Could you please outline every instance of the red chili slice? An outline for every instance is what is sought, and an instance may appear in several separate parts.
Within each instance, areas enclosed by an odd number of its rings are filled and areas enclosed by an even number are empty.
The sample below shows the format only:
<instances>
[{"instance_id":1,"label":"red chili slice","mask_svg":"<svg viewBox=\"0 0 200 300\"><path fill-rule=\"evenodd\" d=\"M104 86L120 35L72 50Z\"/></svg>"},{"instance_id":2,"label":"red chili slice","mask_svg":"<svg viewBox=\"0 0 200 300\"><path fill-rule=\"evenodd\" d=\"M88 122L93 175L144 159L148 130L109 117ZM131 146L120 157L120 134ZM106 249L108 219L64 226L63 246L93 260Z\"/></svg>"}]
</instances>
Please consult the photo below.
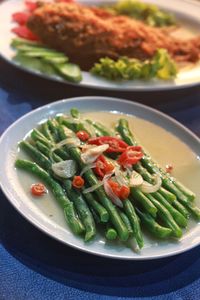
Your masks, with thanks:
<instances>
[{"instance_id":1,"label":"red chili slice","mask_svg":"<svg viewBox=\"0 0 200 300\"><path fill-rule=\"evenodd\" d=\"M17 13L13 13L12 16L12 20L16 22L20 25L24 25L26 24L28 19L31 15L30 13L26 12L15 12Z\"/></svg>"},{"instance_id":2,"label":"red chili slice","mask_svg":"<svg viewBox=\"0 0 200 300\"><path fill-rule=\"evenodd\" d=\"M109 182L108 183L112 189L113 193L118 197L121 199L119 200L123 200L127 199L130 193L130 188L127 186L123 185L121 186L116 182L111 179L107 181Z\"/></svg>"},{"instance_id":3,"label":"red chili slice","mask_svg":"<svg viewBox=\"0 0 200 300\"><path fill-rule=\"evenodd\" d=\"M77 132L76 135L81 141L87 141L88 140L90 136L89 135L86 131L82 130L81 130Z\"/></svg>"},{"instance_id":4,"label":"red chili slice","mask_svg":"<svg viewBox=\"0 0 200 300\"><path fill-rule=\"evenodd\" d=\"M40 196L44 195L47 191L44 185L45 184L39 183L35 184L34 183L31 187L31 191L32 195L36 196Z\"/></svg>"},{"instance_id":5,"label":"red chili slice","mask_svg":"<svg viewBox=\"0 0 200 300\"><path fill-rule=\"evenodd\" d=\"M105 144L109 144L109 148L104 152L108 153L112 153L113 152L120 153L124 151L125 151L128 146L125 142L118 138L107 136L102 136L104 137L93 138L88 141L89 144L101 145Z\"/></svg>"},{"instance_id":6,"label":"red chili slice","mask_svg":"<svg viewBox=\"0 0 200 300\"><path fill-rule=\"evenodd\" d=\"M166 172L168 173L172 173L173 169L173 167L170 163L169 165L166 165Z\"/></svg>"},{"instance_id":7,"label":"red chili slice","mask_svg":"<svg viewBox=\"0 0 200 300\"><path fill-rule=\"evenodd\" d=\"M114 168L114 166L106 160L106 158L102 155L101 155L97 158L96 162L96 166L94 170L96 174L100 176L102 178L108 173L112 171Z\"/></svg>"},{"instance_id":8,"label":"red chili slice","mask_svg":"<svg viewBox=\"0 0 200 300\"><path fill-rule=\"evenodd\" d=\"M110 186L113 190L113 191L118 189L119 188L119 184L111 179L109 180L108 181L108 182Z\"/></svg>"},{"instance_id":9,"label":"red chili slice","mask_svg":"<svg viewBox=\"0 0 200 300\"><path fill-rule=\"evenodd\" d=\"M120 156L117 161L118 161L119 164L125 167L126 166L135 164L143 157L142 148L141 146L129 146Z\"/></svg>"},{"instance_id":10,"label":"red chili slice","mask_svg":"<svg viewBox=\"0 0 200 300\"><path fill-rule=\"evenodd\" d=\"M72 183L72 186L79 189L80 188L82 188L84 184L84 179L80 176L74 176Z\"/></svg>"},{"instance_id":11,"label":"red chili slice","mask_svg":"<svg viewBox=\"0 0 200 300\"><path fill-rule=\"evenodd\" d=\"M119 198L122 200L124 200L128 198L130 193L130 188L127 186L123 185L123 187L122 185L119 191Z\"/></svg>"},{"instance_id":12,"label":"red chili slice","mask_svg":"<svg viewBox=\"0 0 200 300\"><path fill-rule=\"evenodd\" d=\"M12 29L12 33L13 32L20 37L28 40L38 41L39 40L37 36L30 31L25 25L21 25L23 26L19 26Z\"/></svg>"},{"instance_id":13,"label":"red chili slice","mask_svg":"<svg viewBox=\"0 0 200 300\"><path fill-rule=\"evenodd\" d=\"M110 187L111 187L114 194L119 197L119 194L120 188L119 184L111 179L107 181L109 182L108 183Z\"/></svg>"}]
</instances>

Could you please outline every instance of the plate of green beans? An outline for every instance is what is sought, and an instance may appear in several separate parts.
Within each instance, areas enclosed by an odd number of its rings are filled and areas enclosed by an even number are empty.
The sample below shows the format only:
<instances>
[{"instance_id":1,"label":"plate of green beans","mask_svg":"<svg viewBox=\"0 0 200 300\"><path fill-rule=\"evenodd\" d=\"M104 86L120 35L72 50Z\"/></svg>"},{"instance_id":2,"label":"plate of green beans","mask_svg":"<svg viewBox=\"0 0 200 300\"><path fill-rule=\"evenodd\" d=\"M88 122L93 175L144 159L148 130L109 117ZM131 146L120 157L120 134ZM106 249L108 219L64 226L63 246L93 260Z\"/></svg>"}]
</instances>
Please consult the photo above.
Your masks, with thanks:
<instances>
[{"instance_id":1,"label":"plate of green beans","mask_svg":"<svg viewBox=\"0 0 200 300\"><path fill-rule=\"evenodd\" d=\"M192 132L173 119L158 111L143 105L121 99L94 96L67 99L55 102L32 111L18 120L7 129L0 139L0 152L6 154L1 156L0 184L3 191L16 210L40 230L57 240L82 251L111 258L140 260L160 258L177 254L199 245L200 195L199 187L200 171L199 151L200 141Z\"/></svg>"}]
</instances>

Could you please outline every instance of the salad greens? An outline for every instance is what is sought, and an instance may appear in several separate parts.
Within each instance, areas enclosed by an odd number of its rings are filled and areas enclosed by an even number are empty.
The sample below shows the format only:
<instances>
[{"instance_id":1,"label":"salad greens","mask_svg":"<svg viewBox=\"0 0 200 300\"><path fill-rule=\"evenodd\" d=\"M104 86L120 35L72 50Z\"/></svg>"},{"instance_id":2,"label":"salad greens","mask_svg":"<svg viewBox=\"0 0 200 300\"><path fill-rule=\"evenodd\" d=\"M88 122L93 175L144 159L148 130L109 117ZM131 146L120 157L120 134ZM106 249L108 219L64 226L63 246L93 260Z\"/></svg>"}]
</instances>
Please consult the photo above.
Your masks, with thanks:
<instances>
[{"instance_id":1,"label":"salad greens","mask_svg":"<svg viewBox=\"0 0 200 300\"><path fill-rule=\"evenodd\" d=\"M176 21L173 15L164 11L160 10L157 6L153 4L149 4L135 0L119 0L116 4L105 6L106 9L115 14L119 14L119 15L123 14L142 21L151 26L158 27L168 26L175 25Z\"/></svg>"},{"instance_id":2,"label":"salad greens","mask_svg":"<svg viewBox=\"0 0 200 300\"><path fill-rule=\"evenodd\" d=\"M91 68L91 73L95 74L95 75L104 77L111 80L125 80L142 79L146 79L157 78L165 80L170 79L175 77L177 73L177 69L174 61L170 57L166 49L160 49L156 51L156 52L153 58L150 60L141 61L137 59L131 59L127 57L121 57L116 61L112 59L107 57L105 58L101 58L99 63L96 63L92 69Z\"/></svg>"}]
</instances>

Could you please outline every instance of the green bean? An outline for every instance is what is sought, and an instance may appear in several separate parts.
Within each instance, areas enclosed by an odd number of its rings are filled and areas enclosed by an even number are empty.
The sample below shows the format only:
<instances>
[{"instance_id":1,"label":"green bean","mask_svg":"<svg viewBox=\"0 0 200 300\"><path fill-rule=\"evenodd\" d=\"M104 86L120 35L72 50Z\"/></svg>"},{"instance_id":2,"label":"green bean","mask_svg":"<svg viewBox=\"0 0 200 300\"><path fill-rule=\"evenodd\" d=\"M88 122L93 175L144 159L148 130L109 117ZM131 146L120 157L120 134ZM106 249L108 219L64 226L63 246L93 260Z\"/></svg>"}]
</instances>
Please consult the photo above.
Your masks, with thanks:
<instances>
[{"instance_id":1,"label":"green bean","mask_svg":"<svg viewBox=\"0 0 200 300\"><path fill-rule=\"evenodd\" d=\"M183 227L183 228L187 226L187 218L183 215L168 202L159 192L155 192L151 194L155 199L156 199L167 209L174 219L179 226Z\"/></svg>"},{"instance_id":2,"label":"green bean","mask_svg":"<svg viewBox=\"0 0 200 300\"><path fill-rule=\"evenodd\" d=\"M168 189L171 193L175 194L178 200L180 200L184 203L185 203L189 202L187 197L177 188L169 178L165 177L166 178L162 178L162 183L164 187Z\"/></svg>"},{"instance_id":3,"label":"green bean","mask_svg":"<svg viewBox=\"0 0 200 300\"><path fill-rule=\"evenodd\" d=\"M88 119L84 120L91 126L93 127L94 131L96 136L98 137L102 136L102 132L98 129L95 127L94 127L93 123L94 122Z\"/></svg>"},{"instance_id":4,"label":"green bean","mask_svg":"<svg viewBox=\"0 0 200 300\"><path fill-rule=\"evenodd\" d=\"M172 231L170 228L164 227L158 224L155 220L151 215L147 213L143 213L140 209L136 208L136 211L140 218L143 224L144 224L148 231L155 235L154 236L158 238L163 239L170 237L172 233Z\"/></svg>"},{"instance_id":5,"label":"green bean","mask_svg":"<svg viewBox=\"0 0 200 300\"><path fill-rule=\"evenodd\" d=\"M51 190L57 201L63 209L68 224L72 231L76 234L80 234L84 232L84 227L79 219L76 215L74 208L73 203L68 199L59 183L58 183L53 179L51 177L48 173L36 164L36 163L25 160L18 160L20 159L16 160L15 165L17 168L22 169L31 173L37 177L44 181L44 183L48 185Z\"/></svg>"},{"instance_id":6,"label":"green bean","mask_svg":"<svg viewBox=\"0 0 200 300\"><path fill-rule=\"evenodd\" d=\"M100 224L101 222L101 221L95 210L91 207L90 206L90 210L92 214L96 224Z\"/></svg>"},{"instance_id":7,"label":"green bean","mask_svg":"<svg viewBox=\"0 0 200 300\"><path fill-rule=\"evenodd\" d=\"M175 221L174 220L170 213L159 201L155 200L155 198L150 194L146 195L157 208L158 210L158 215L163 222L170 228L172 229L172 235L178 238L180 238L182 235L182 231Z\"/></svg>"},{"instance_id":8,"label":"green bean","mask_svg":"<svg viewBox=\"0 0 200 300\"><path fill-rule=\"evenodd\" d=\"M106 227L105 234L106 238L109 240L115 240L117 237L117 232L114 228L107 225Z\"/></svg>"},{"instance_id":9,"label":"green bean","mask_svg":"<svg viewBox=\"0 0 200 300\"><path fill-rule=\"evenodd\" d=\"M50 149L42 143L40 141L36 141L35 144L36 148L47 157L49 157Z\"/></svg>"},{"instance_id":10,"label":"green bean","mask_svg":"<svg viewBox=\"0 0 200 300\"><path fill-rule=\"evenodd\" d=\"M19 143L19 145L21 149L22 149L32 157L40 166L46 170L51 170L51 161L43 154L39 151L33 146L27 142L23 141Z\"/></svg>"},{"instance_id":11,"label":"green bean","mask_svg":"<svg viewBox=\"0 0 200 300\"><path fill-rule=\"evenodd\" d=\"M101 124L101 123L88 120L85 120L91 125L92 125L96 133L97 131L98 135L97 133L98 137L100 133L101 137L102 135L107 136L112 136L113 134L113 132L107 128L105 128L107 127ZM79 119L81 115L78 109L76 108L72 108L70 111L72 117L76 119ZM82 126L84 126L83 124Z\"/></svg>"},{"instance_id":12,"label":"green bean","mask_svg":"<svg viewBox=\"0 0 200 300\"><path fill-rule=\"evenodd\" d=\"M163 181L164 185L165 185L167 181L168 187L171 191L177 192L176 193L177 197L180 203L184 206L191 212L193 216L199 220L200 220L200 209L192 204L189 200L188 202L188 198L177 189L175 185L173 185L171 181L167 178L166 177Z\"/></svg>"},{"instance_id":13,"label":"green bean","mask_svg":"<svg viewBox=\"0 0 200 300\"><path fill-rule=\"evenodd\" d=\"M85 130L84 125L80 122L81 123L77 123L75 119L74 121L71 119L69 119L62 116L59 116L59 119L57 119L59 124L62 125L75 132L75 133L81 130Z\"/></svg>"},{"instance_id":14,"label":"green bean","mask_svg":"<svg viewBox=\"0 0 200 300\"><path fill-rule=\"evenodd\" d=\"M188 219L190 215L189 211L177 200L174 200L172 204L184 217Z\"/></svg>"},{"instance_id":15,"label":"green bean","mask_svg":"<svg viewBox=\"0 0 200 300\"><path fill-rule=\"evenodd\" d=\"M76 119L79 119L81 114L80 113L78 109L76 108L72 108L70 111L71 116Z\"/></svg>"},{"instance_id":16,"label":"green bean","mask_svg":"<svg viewBox=\"0 0 200 300\"><path fill-rule=\"evenodd\" d=\"M66 191L68 196L73 202L81 220L85 228L85 241L88 241L92 239L96 234L96 228L94 220L89 208L88 207L81 193L76 190L73 189L70 180L65 180L64 183L64 187Z\"/></svg>"},{"instance_id":17,"label":"green bean","mask_svg":"<svg viewBox=\"0 0 200 300\"><path fill-rule=\"evenodd\" d=\"M200 218L200 209L196 206L189 202L190 203L182 204L190 211L194 218L195 217L199 222Z\"/></svg>"},{"instance_id":18,"label":"green bean","mask_svg":"<svg viewBox=\"0 0 200 300\"><path fill-rule=\"evenodd\" d=\"M50 142L54 142L48 126L48 123L46 122L41 125L41 129L44 135Z\"/></svg>"},{"instance_id":19,"label":"green bean","mask_svg":"<svg viewBox=\"0 0 200 300\"><path fill-rule=\"evenodd\" d=\"M132 227L134 236L139 247L140 248L142 248L144 244L141 230L140 226L139 219L131 202L129 199L125 199L123 203L124 203L124 211L128 217Z\"/></svg>"},{"instance_id":20,"label":"green bean","mask_svg":"<svg viewBox=\"0 0 200 300\"><path fill-rule=\"evenodd\" d=\"M136 200L142 205L144 209L154 217L156 217L157 209L153 203L152 205L152 203L145 194L143 194L140 190L135 188L130 188L132 197Z\"/></svg>"},{"instance_id":21,"label":"green bean","mask_svg":"<svg viewBox=\"0 0 200 300\"><path fill-rule=\"evenodd\" d=\"M63 149L59 148L57 150L56 148L53 152L57 155L59 156L64 160L68 160L69 159L69 155L67 155L67 154Z\"/></svg>"},{"instance_id":22,"label":"green bean","mask_svg":"<svg viewBox=\"0 0 200 300\"><path fill-rule=\"evenodd\" d=\"M195 199L195 194L186 187L181 183L180 182L176 180L175 182L174 180L174 185L188 198L192 201Z\"/></svg>"},{"instance_id":23,"label":"green bean","mask_svg":"<svg viewBox=\"0 0 200 300\"><path fill-rule=\"evenodd\" d=\"M57 122L55 119L48 119L47 123L50 130L53 141L55 143L59 142L59 136L56 128Z\"/></svg>"},{"instance_id":24,"label":"green bean","mask_svg":"<svg viewBox=\"0 0 200 300\"><path fill-rule=\"evenodd\" d=\"M99 217L101 222L106 223L109 219L109 215L106 209L97 201L96 200L93 194L92 196L92 193L86 193L85 195L84 193L84 198L85 198L89 206L93 208L96 213Z\"/></svg>"},{"instance_id":25,"label":"green bean","mask_svg":"<svg viewBox=\"0 0 200 300\"><path fill-rule=\"evenodd\" d=\"M50 152L51 152L49 148L47 147L42 143L38 141L35 144L35 145L39 151L45 155L45 156L50 158L49 155L50 157ZM53 152L51 156L52 156L53 161L58 162L62 161L63 160L59 157L61 156L59 156Z\"/></svg>"},{"instance_id":26,"label":"green bean","mask_svg":"<svg viewBox=\"0 0 200 300\"><path fill-rule=\"evenodd\" d=\"M128 217L124 212L119 209L118 212L120 215L124 223L125 223L129 233L129 237L131 235L133 235L133 231L130 221Z\"/></svg>"},{"instance_id":27,"label":"green bean","mask_svg":"<svg viewBox=\"0 0 200 300\"><path fill-rule=\"evenodd\" d=\"M159 192L164 198L172 204L177 198L176 197L174 194L162 187L160 187Z\"/></svg>"},{"instance_id":28,"label":"green bean","mask_svg":"<svg viewBox=\"0 0 200 300\"><path fill-rule=\"evenodd\" d=\"M114 136L114 134L110 129L106 128L107 127L102 124L98 122L92 122L92 123L94 127L95 128L99 131L101 132L101 136Z\"/></svg>"},{"instance_id":29,"label":"green bean","mask_svg":"<svg viewBox=\"0 0 200 300\"><path fill-rule=\"evenodd\" d=\"M132 146L136 146L138 144L135 141L131 132L128 125L128 121L125 119L120 119L117 126L116 125L116 130L118 131L122 138L128 145Z\"/></svg>"}]
</instances>

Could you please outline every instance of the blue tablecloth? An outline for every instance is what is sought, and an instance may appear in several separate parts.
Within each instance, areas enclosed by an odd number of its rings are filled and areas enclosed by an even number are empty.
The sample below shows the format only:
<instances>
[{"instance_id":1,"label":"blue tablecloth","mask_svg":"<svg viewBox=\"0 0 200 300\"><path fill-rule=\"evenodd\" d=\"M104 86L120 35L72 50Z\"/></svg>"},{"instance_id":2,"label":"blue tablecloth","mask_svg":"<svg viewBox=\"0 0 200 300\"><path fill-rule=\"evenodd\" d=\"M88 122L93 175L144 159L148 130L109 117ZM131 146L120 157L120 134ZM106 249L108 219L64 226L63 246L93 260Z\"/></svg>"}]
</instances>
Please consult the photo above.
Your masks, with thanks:
<instances>
[{"instance_id":1,"label":"blue tablecloth","mask_svg":"<svg viewBox=\"0 0 200 300\"><path fill-rule=\"evenodd\" d=\"M19 215L0 191L0 300L7 300L70 299L122 299L126 298L139 299L200 299L200 246L184 254L169 258L152 261L137 262L112 260L86 254L64 245L52 239L41 232ZM15 69L0 59L0 134L13 122L19 117L37 107L57 99L83 95L109 95L143 102L159 109L174 117L200 136L200 87L191 89L169 92L145 93L116 93L81 89L58 84L39 79Z\"/></svg>"}]
</instances>

